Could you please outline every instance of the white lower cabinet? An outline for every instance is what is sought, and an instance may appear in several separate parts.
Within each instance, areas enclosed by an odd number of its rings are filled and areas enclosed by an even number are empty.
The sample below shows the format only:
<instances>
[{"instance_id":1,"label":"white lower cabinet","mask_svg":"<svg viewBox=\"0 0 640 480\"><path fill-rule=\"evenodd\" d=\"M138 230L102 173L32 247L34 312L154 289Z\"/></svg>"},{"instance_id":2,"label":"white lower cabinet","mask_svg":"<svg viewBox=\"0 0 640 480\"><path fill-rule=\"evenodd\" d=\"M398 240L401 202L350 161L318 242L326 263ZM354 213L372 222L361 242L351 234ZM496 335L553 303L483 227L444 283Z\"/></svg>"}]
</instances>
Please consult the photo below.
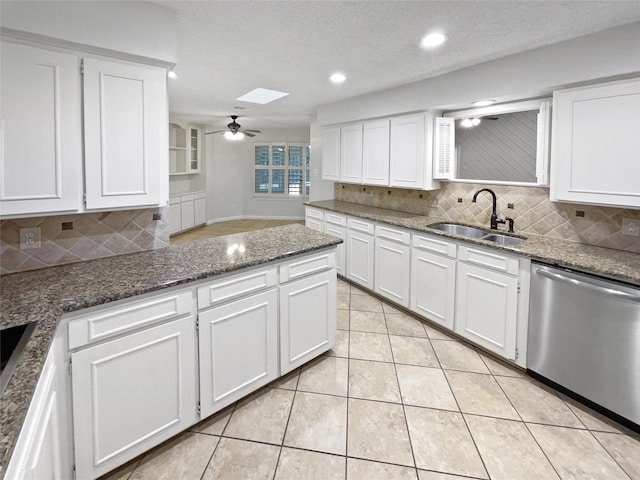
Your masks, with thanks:
<instances>
[{"instance_id":1,"label":"white lower cabinet","mask_svg":"<svg viewBox=\"0 0 640 480\"><path fill-rule=\"evenodd\" d=\"M373 290L374 288L374 266L375 248L374 223L349 218L348 222L346 248L346 260L345 269L347 278L364 287Z\"/></svg>"},{"instance_id":2,"label":"white lower cabinet","mask_svg":"<svg viewBox=\"0 0 640 480\"><path fill-rule=\"evenodd\" d=\"M337 282L335 269L332 269L281 285L280 290L280 375L285 374L331 348L335 345L337 308L336 299Z\"/></svg>"},{"instance_id":3,"label":"white lower cabinet","mask_svg":"<svg viewBox=\"0 0 640 480\"><path fill-rule=\"evenodd\" d=\"M201 417L205 418L278 377L278 297L276 288L272 288L267 291L234 301L228 302L199 313L200 384Z\"/></svg>"},{"instance_id":4,"label":"white lower cabinet","mask_svg":"<svg viewBox=\"0 0 640 480\"><path fill-rule=\"evenodd\" d=\"M305 207L305 226L312 229L320 232L324 232L324 212L318 209L307 207Z\"/></svg>"},{"instance_id":5,"label":"white lower cabinet","mask_svg":"<svg viewBox=\"0 0 640 480\"><path fill-rule=\"evenodd\" d=\"M206 192L198 192L170 197L169 202L169 216L170 234L181 232L206 223Z\"/></svg>"},{"instance_id":6,"label":"white lower cabinet","mask_svg":"<svg viewBox=\"0 0 640 480\"><path fill-rule=\"evenodd\" d=\"M5 474L4 478L13 480L24 479L40 480L38 479L65 480L71 475L70 466L64 459L65 448L62 442L61 430L67 422L65 418L60 418L61 406L60 401L61 393L58 387L58 376L67 375L65 371L59 372L55 359L55 351L56 345L54 344L47 357L21 432L16 444L14 452Z\"/></svg>"},{"instance_id":7,"label":"white lower cabinet","mask_svg":"<svg viewBox=\"0 0 640 480\"><path fill-rule=\"evenodd\" d=\"M460 250L457 272L455 319L455 329L456 333L509 360L516 360L516 341L518 318L518 259L478 249L462 246Z\"/></svg>"},{"instance_id":8,"label":"white lower cabinet","mask_svg":"<svg viewBox=\"0 0 640 480\"><path fill-rule=\"evenodd\" d=\"M195 226L194 205L194 195L185 195L181 197L181 230L187 230L192 228Z\"/></svg>"},{"instance_id":9,"label":"white lower cabinet","mask_svg":"<svg viewBox=\"0 0 640 480\"><path fill-rule=\"evenodd\" d=\"M340 238L344 241L342 244L337 245L336 254L336 261L337 273L345 276L345 269L346 255L345 244L347 236L347 220L345 216L331 212L326 212L324 216L324 233Z\"/></svg>"},{"instance_id":10,"label":"white lower cabinet","mask_svg":"<svg viewBox=\"0 0 640 480\"><path fill-rule=\"evenodd\" d=\"M376 225L375 251L374 260L375 265L374 284L374 291L379 294L405 307L409 308L410 276L410 232Z\"/></svg>"},{"instance_id":11,"label":"white lower cabinet","mask_svg":"<svg viewBox=\"0 0 640 480\"><path fill-rule=\"evenodd\" d=\"M456 244L436 238L413 234L412 242L411 263L411 302L410 309L414 312L437 323L446 328L453 330L454 326L454 312L456 292Z\"/></svg>"},{"instance_id":12,"label":"white lower cabinet","mask_svg":"<svg viewBox=\"0 0 640 480\"><path fill-rule=\"evenodd\" d=\"M89 479L98 477L189 427L196 421L196 374L197 370L195 350L194 318L190 315L72 353L72 382L75 454L77 478Z\"/></svg>"},{"instance_id":13,"label":"white lower cabinet","mask_svg":"<svg viewBox=\"0 0 640 480\"><path fill-rule=\"evenodd\" d=\"M181 231L182 220L181 213L181 208L180 197L171 197L169 200L169 231L170 235Z\"/></svg>"}]
</instances>

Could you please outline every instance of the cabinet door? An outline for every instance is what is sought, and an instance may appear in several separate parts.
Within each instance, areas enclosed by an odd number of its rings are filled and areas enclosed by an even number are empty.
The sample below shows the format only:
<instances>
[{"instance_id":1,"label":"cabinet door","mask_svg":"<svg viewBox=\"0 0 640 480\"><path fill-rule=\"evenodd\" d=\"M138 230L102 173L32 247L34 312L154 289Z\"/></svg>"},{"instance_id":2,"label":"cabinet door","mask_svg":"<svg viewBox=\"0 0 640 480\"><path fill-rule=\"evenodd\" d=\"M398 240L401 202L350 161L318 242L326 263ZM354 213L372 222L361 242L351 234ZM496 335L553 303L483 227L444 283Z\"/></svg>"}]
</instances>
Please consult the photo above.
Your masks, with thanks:
<instances>
[{"instance_id":1,"label":"cabinet door","mask_svg":"<svg viewBox=\"0 0 640 480\"><path fill-rule=\"evenodd\" d=\"M507 359L515 360L516 332L517 322L518 278L472 265L459 261L457 271L457 283L455 313L455 332L487 349Z\"/></svg>"},{"instance_id":2,"label":"cabinet door","mask_svg":"<svg viewBox=\"0 0 640 480\"><path fill-rule=\"evenodd\" d=\"M552 200L640 208L640 110L640 78L624 81L554 92L553 111L551 163L551 185L550 196Z\"/></svg>"},{"instance_id":3,"label":"cabinet door","mask_svg":"<svg viewBox=\"0 0 640 480\"><path fill-rule=\"evenodd\" d=\"M60 443L60 425L57 385L56 376L60 374L57 370L54 359L54 346L46 360L22 428L4 478L11 479L42 479L65 480L71 472L64 474L61 456L62 445Z\"/></svg>"},{"instance_id":4,"label":"cabinet door","mask_svg":"<svg viewBox=\"0 0 640 480\"><path fill-rule=\"evenodd\" d=\"M335 268L322 273L284 284L280 289L280 365L281 375L285 374L335 346L337 308L336 301L337 282Z\"/></svg>"},{"instance_id":5,"label":"cabinet door","mask_svg":"<svg viewBox=\"0 0 640 480\"><path fill-rule=\"evenodd\" d=\"M454 323L455 289L456 259L426 252L415 247L412 252L411 267L411 301L410 310L449 329L453 331Z\"/></svg>"},{"instance_id":6,"label":"cabinet door","mask_svg":"<svg viewBox=\"0 0 640 480\"><path fill-rule=\"evenodd\" d=\"M164 191L163 182L168 182L168 163L166 73L163 68L121 63L93 58L84 58L84 112L86 209L96 209L134 207L159 204Z\"/></svg>"},{"instance_id":7,"label":"cabinet door","mask_svg":"<svg viewBox=\"0 0 640 480\"><path fill-rule=\"evenodd\" d=\"M329 223L324 223L324 233L343 239L343 243L338 245L336 249L336 261L337 273L345 276L345 248L346 236L347 228L341 226Z\"/></svg>"},{"instance_id":8,"label":"cabinet door","mask_svg":"<svg viewBox=\"0 0 640 480\"><path fill-rule=\"evenodd\" d=\"M186 230L194 227L195 223L194 200L194 195L186 195L181 197L181 229Z\"/></svg>"},{"instance_id":9,"label":"cabinet door","mask_svg":"<svg viewBox=\"0 0 640 480\"><path fill-rule=\"evenodd\" d=\"M189 316L173 321L79 351L72 354L72 382L75 449L77 478L96 478L180 432L197 421L196 412L196 365L194 317Z\"/></svg>"},{"instance_id":10,"label":"cabinet door","mask_svg":"<svg viewBox=\"0 0 640 480\"><path fill-rule=\"evenodd\" d=\"M201 418L206 417L275 379L278 375L278 297L276 288L265 292L215 307L199 313L200 388Z\"/></svg>"},{"instance_id":11,"label":"cabinet door","mask_svg":"<svg viewBox=\"0 0 640 480\"><path fill-rule=\"evenodd\" d=\"M425 118L423 114L391 118L390 147L390 186L422 189L424 185L426 157L424 153L425 133Z\"/></svg>"},{"instance_id":12,"label":"cabinet door","mask_svg":"<svg viewBox=\"0 0 640 480\"><path fill-rule=\"evenodd\" d=\"M206 223L206 194L202 193L194 195L194 221L195 225L202 225Z\"/></svg>"},{"instance_id":13,"label":"cabinet door","mask_svg":"<svg viewBox=\"0 0 640 480\"><path fill-rule=\"evenodd\" d=\"M344 182L355 183L362 183L362 140L363 124L356 124L342 127L341 132L341 175L340 180Z\"/></svg>"},{"instance_id":14,"label":"cabinet door","mask_svg":"<svg viewBox=\"0 0 640 480\"><path fill-rule=\"evenodd\" d=\"M363 183L370 185L389 185L389 149L390 127L389 120L382 120L384 121L368 122L364 124L363 137Z\"/></svg>"},{"instance_id":15,"label":"cabinet door","mask_svg":"<svg viewBox=\"0 0 640 480\"><path fill-rule=\"evenodd\" d=\"M0 165L0 208L3 216L80 210L82 205L82 148L80 115L79 66L77 56L9 43L3 41L1 58Z\"/></svg>"},{"instance_id":16,"label":"cabinet door","mask_svg":"<svg viewBox=\"0 0 640 480\"><path fill-rule=\"evenodd\" d=\"M188 138L187 139L189 143L188 147L189 165L188 169L189 173L200 173L200 156L201 134L200 129L194 126L190 125L187 130L188 134Z\"/></svg>"},{"instance_id":17,"label":"cabinet door","mask_svg":"<svg viewBox=\"0 0 640 480\"><path fill-rule=\"evenodd\" d=\"M409 307L410 255L410 246L404 245L379 238L375 238L375 274L374 291L379 294L405 307Z\"/></svg>"},{"instance_id":18,"label":"cabinet door","mask_svg":"<svg viewBox=\"0 0 640 480\"><path fill-rule=\"evenodd\" d=\"M179 197L174 197L170 198L169 205L169 215L170 235L182 231L181 203Z\"/></svg>"},{"instance_id":19,"label":"cabinet door","mask_svg":"<svg viewBox=\"0 0 640 480\"><path fill-rule=\"evenodd\" d=\"M323 134L322 157L322 179L327 180L340 181L340 156L341 134L341 129L338 127L324 129Z\"/></svg>"},{"instance_id":20,"label":"cabinet door","mask_svg":"<svg viewBox=\"0 0 640 480\"><path fill-rule=\"evenodd\" d=\"M349 229L347 230L346 259L346 276L351 280L373 291L374 283L374 236Z\"/></svg>"}]
</instances>

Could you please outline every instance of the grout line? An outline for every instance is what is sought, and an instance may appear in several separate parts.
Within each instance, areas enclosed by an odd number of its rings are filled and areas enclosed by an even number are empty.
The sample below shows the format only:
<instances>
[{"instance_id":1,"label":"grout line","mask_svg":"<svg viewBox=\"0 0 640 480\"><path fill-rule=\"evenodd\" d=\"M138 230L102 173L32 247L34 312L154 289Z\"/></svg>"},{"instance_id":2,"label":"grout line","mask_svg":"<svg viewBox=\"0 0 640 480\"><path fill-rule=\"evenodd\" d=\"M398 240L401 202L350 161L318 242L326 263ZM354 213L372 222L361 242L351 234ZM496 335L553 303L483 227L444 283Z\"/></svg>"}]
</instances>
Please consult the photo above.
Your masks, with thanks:
<instances>
[{"instance_id":1,"label":"grout line","mask_svg":"<svg viewBox=\"0 0 640 480\"><path fill-rule=\"evenodd\" d=\"M592 431L588 430L591 435L595 440L600 447L605 451L614 462L614 463L618 465L621 470L628 476L629 480L633 480L631 476L623 466L623 465L618 462L617 460L600 440L596 437Z\"/></svg>"}]
</instances>

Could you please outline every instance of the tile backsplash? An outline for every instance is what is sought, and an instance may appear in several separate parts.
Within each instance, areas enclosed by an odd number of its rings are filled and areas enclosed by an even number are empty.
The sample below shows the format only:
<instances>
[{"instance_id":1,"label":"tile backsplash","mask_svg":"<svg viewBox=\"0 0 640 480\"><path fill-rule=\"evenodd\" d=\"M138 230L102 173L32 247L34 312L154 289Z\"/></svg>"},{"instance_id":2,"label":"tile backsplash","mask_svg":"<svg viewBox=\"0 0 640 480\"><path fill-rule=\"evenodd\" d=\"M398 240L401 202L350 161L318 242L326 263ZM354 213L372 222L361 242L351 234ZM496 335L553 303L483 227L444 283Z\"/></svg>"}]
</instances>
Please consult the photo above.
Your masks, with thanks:
<instances>
[{"instance_id":1,"label":"tile backsplash","mask_svg":"<svg viewBox=\"0 0 640 480\"><path fill-rule=\"evenodd\" d=\"M168 207L146 209L26 218L0 221L0 274L11 273L86 260L165 247L169 245ZM41 227L41 248L20 250L19 230L26 227ZM73 222L73 229L62 229L62 222ZM160 214L161 220L154 220L154 214Z\"/></svg>"},{"instance_id":2,"label":"tile backsplash","mask_svg":"<svg viewBox=\"0 0 640 480\"><path fill-rule=\"evenodd\" d=\"M640 221L640 210L551 202L548 188L448 182L441 182L441 190L421 191L338 183L334 184L334 199L423 215L437 216L447 220L477 224L488 225L491 212L491 194L481 193L476 204L471 201L475 190L487 187L493 189L498 198L497 209L499 218L510 217L514 219L516 232L525 235L529 233L580 243L633 252L640 253L640 237L621 235L623 217Z\"/></svg>"}]
</instances>

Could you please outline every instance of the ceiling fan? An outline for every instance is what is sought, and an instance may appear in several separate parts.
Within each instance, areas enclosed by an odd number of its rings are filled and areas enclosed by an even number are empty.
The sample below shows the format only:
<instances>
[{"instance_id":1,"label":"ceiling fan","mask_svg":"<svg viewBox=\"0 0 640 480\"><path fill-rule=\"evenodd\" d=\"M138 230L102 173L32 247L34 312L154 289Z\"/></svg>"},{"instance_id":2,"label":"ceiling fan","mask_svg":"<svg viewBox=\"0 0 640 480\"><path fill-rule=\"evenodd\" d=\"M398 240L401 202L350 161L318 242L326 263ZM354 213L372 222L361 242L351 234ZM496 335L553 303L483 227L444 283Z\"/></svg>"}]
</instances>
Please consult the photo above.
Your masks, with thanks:
<instances>
[{"instance_id":1,"label":"ceiling fan","mask_svg":"<svg viewBox=\"0 0 640 480\"><path fill-rule=\"evenodd\" d=\"M231 115L232 122L227 125L228 130L224 130L211 132L206 132L205 135L210 134L222 133L225 134L225 137L231 139L239 139L244 137L242 136L254 137L256 133L261 133L261 130L242 129L240 124L236 122L238 115Z\"/></svg>"}]
</instances>

